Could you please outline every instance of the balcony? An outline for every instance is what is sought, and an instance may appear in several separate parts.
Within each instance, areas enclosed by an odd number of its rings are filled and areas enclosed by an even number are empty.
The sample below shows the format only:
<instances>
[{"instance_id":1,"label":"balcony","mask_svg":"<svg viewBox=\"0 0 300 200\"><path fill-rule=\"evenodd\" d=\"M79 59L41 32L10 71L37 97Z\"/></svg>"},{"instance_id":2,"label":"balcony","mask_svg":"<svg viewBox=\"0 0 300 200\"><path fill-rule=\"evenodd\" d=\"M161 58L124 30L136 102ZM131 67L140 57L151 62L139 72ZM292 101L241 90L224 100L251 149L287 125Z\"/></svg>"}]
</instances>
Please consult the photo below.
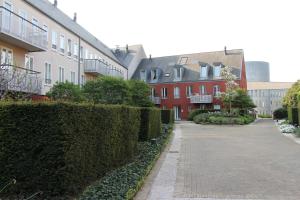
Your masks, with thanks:
<instances>
[{"instance_id":1,"label":"balcony","mask_svg":"<svg viewBox=\"0 0 300 200\"><path fill-rule=\"evenodd\" d=\"M160 105L161 103L161 98L159 97L150 96L151 101L156 105Z\"/></svg>"},{"instance_id":2,"label":"balcony","mask_svg":"<svg viewBox=\"0 0 300 200\"><path fill-rule=\"evenodd\" d=\"M109 66L102 61L97 59L85 59L84 62L84 72L88 74L90 74L96 76L100 75L118 77L122 78L124 77L122 71L117 69L117 68Z\"/></svg>"},{"instance_id":3,"label":"balcony","mask_svg":"<svg viewBox=\"0 0 300 200\"><path fill-rule=\"evenodd\" d=\"M46 51L48 43L47 40L47 31L29 21L15 13L1 6L0 7L0 34L1 40L14 45L25 49L31 52Z\"/></svg>"},{"instance_id":4,"label":"balcony","mask_svg":"<svg viewBox=\"0 0 300 200\"><path fill-rule=\"evenodd\" d=\"M11 65L0 65L0 91L4 92L7 91L21 92L33 94L41 94L42 84L42 80L40 76L40 74L42 73L31 70Z\"/></svg>"},{"instance_id":5,"label":"balcony","mask_svg":"<svg viewBox=\"0 0 300 200\"><path fill-rule=\"evenodd\" d=\"M190 100L192 104L202 104L211 103L213 102L213 98L212 95L192 95L194 96L190 96Z\"/></svg>"}]
</instances>

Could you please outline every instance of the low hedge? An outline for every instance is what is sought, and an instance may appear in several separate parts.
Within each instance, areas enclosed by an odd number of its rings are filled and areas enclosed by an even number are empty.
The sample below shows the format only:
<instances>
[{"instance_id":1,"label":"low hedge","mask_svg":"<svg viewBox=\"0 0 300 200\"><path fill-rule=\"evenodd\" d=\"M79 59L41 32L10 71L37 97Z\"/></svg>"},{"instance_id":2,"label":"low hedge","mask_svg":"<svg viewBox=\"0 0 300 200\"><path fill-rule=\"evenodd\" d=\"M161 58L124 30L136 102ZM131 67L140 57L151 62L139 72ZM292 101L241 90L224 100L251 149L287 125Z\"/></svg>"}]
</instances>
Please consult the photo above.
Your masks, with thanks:
<instances>
[{"instance_id":1,"label":"low hedge","mask_svg":"<svg viewBox=\"0 0 300 200\"><path fill-rule=\"evenodd\" d=\"M22 199L38 191L43 191L42 199L70 199L77 195L85 186L101 177L106 173L112 169L120 166L132 159L137 149L138 135L140 124L140 113L139 109L130 107L120 106L86 105L58 103L50 103L32 104L26 103L20 104L10 103L0 104L0 178L9 180L16 177L17 183L0 194L0 198Z\"/></svg>"},{"instance_id":2,"label":"low hedge","mask_svg":"<svg viewBox=\"0 0 300 200\"><path fill-rule=\"evenodd\" d=\"M188 118L189 121L193 121L194 117L200 114L205 113L211 112L215 112L215 110L209 110L199 109L195 109L197 110L193 110L193 111L189 113Z\"/></svg>"},{"instance_id":3,"label":"low hedge","mask_svg":"<svg viewBox=\"0 0 300 200\"><path fill-rule=\"evenodd\" d=\"M138 147L138 153L135 158L134 161L122 167L115 170L108 174L104 177L87 188L79 198L81 200L92 200L96 199L117 200L127 200L132 199L138 191L142 186L147 176L150 172L170 138L172 129L172 125L168 125L167 130L168 128L167 134L163 134L157 138L155 143L148 141L143 142L139 142Z\"/></svg>"},{"instance_id":4,"label":"low hedge","mask_svg":"<svg viewBox=\"0 0 300 200\"><path fill-rule=\"evenodd\" d=\"M139 135L139 140L142 141L151 140L149 139L155 138L159 136L161 132L161 112L159 109L155 108L141 108L141 121ZM129 123L131 122L129 121L128 121Z\"/></svg>"},{"instance_id":5,"label":"low hedge","mask_svg":"<svg viewBox=\"0 0 300 200\"><path fill-rule=\"evenodd\" d=\"M273 113L273 118L276 119L284 119L288 118L288 113L286 108L280 108L276 109Z\"/></svg>"},{"instance_id":6,"label":"low hedge","mask_svg":"<svg viewBox=\"0 0 300 200\"><path fill-rule=\"evenodd\" d=\"M291 124L295 125L299 125L299 117L298 108L296 108L288 107L288 119Z\"/></svg>"},{"instance_id":7,"label":"low hedge","mask_svg":"<svg viewBox=\"0 0 300 200\"><path fill-rule=\"evenodd\" d=\"M298 104L298 124L300 127L300 101ZM299 96L299 98L300 98L300 97Z\"/></svg>"},{"instance_id":8,"label":"low hedge","mask_svg":"<svg viewBox=\"0 0 300 200\"><path fill-rule=\"evenodd\" d=\"M161 110L161 120L163 124L173 124L174 122L174 114L173 110Z\"/></svg>"},{"instance_id":9,"label":"low hedge","mask_svg":"<svg viewBox=\"0 0 300 200\"><path fill-rule=\"evenodd\" d=\"M204 114L200 114L194 117L194 122L198 124L210 124L223 125L230 124L228 125L235 124L242 125L251 123L252 122L256 119L255 118L249 115L239 116L231 116L230 114L218 113L202 113Z\"/></svg>"}]
</instances>

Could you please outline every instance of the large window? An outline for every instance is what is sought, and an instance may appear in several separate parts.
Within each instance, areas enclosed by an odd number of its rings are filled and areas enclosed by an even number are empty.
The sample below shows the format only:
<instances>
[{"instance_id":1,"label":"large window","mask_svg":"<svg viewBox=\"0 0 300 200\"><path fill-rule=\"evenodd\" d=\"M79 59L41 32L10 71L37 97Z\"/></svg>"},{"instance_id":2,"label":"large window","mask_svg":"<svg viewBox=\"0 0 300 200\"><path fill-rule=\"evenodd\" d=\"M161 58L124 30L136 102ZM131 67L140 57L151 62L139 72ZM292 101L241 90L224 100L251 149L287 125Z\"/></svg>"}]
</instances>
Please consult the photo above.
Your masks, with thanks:
<instances>
[{"instance_id":1,"label":"large window","mask_svg":"<svg viewBox=\"0 0 300 200\"><path fill-rule=\"evenodd\" d=\"M45 31L45 39L48 43L49 38L48 33L48 26L44 24L43 27L43 28Z\"/></svg>"},{"instance_id":2,"label":"large window","mask_svg":"<svg viewBox=\"0 0 300 200\"><path fill-rule=\"evenodd\" d=\"M201 85L200 88L200 95L206 95L207 93L206 86L205 85Z\"/></svg>"},{"instance_id":3,"label":"large window","mask_svg":"<svg viewBox=\"0 0 300 200\"><path fill-rule=\"evenodd\" d=\"M78 44L74 43L73 52L74 58L76 58L77 60L78 56Z\"/></svg>"},{"instance_id":4,"label":"large window","mask_svg":"<svg viewBox=\"0 0 300 200\"><path fill-rule=\"evenodd\" d=\"M52 47L53 49L57 49L57 33L54 31L52 31Z\"/></svg>"},{"instance_id":5,"label":"large window","mask_svg":"<svg viewBox=\"0 0 300 200\"><path fill-rule=\"evenodd\" d=\"M158 79L158 70L157 69L153 69L152 71L151 69L151 81L157 81Z\"/></svg>"},{"instance_id":6,"label":"large window","mask_svg":"<svg viewBox=\"0 0 300 200\"><path fill-rule=\"evenodd\" d=\"M215 85L213 88L213 93L215 97L221 96L220 95L220 86L219 85Z\"/></svg>"},{"instance_id":7,"label":"large window","mask_svg":"<svg viewBox=\"0 0 300 200\"><path fill-rule=\"evenodd\" d=\"M80 46L80 60L83 61L83 48L84 47Z\"/></svg>"},{"instance_id":8,"label":"large window","mask_svg":"<svg viewBox=\"0 0 300 200\"><path fill-rule=\"evenodd\" d=\"M20 10L19 15L20 15L19 24L19 32L21 37L26 37L26 23L28 22L24 21L27 19L27 14L24 10Z\"/></svg>"},{"instance_id":9,"label":"large window","mask_svg":"<svg viewBox=\"0 0 300 200\"><path fill-rule=\"evenodd\" d=\"M51 84L51 64L50 64L46 62L45 65L45 84Z\"/></svg>"},{"instance_id":10,"label":"large window","mask_svg":"<svg viewBox=\"0 0 300 200\"><path fill-rule=\"evenodd\" d=\"M32 22L33 26L32 24L33 32L33 34L37 34L39 31L38 24L38 20L34 18L33 17Z\"/></svg>"},{"instance_id":11,"label":"large window","mask_svg":"<svg viewBox=\"0 0 300 200\"><path fill-rule=\"evenodd\" d=\"M146 70L141 70L140 73L140 79L145 82L146 82L147 79L146 74Z\"/></svg>"},{"instance_id":12,"label":"large window","mask_svg":"<svg viewBox=\"0 0 300 200\"><path fill-rule=\"evenodd\" d=\"M180 97L180 88L179 87L175 87L174 90L174 99L179 99Z\"/></svg>"},{"instance_id":13,"label":"large window","mask_svg":"<svg viewBox=\"0 0 300 200\"><path fill-rule=\"evenodd\" d=\"M168 92L167 88L162 88L161 91L161 95L163 99L167 99L168 97Z\"/></svg>"},{"instance_id":14,"label":"large window","mask_svg":"<svg viewBox=\"0 0 300 200\"><path fill-rule=\"evenodd\" d=\"M31 70L33 70L33 57L28 55L25 55L25 68Z\"/></svg>"},{"instance_id":15,"label":"large window","mask_svg":"<svg viewBox=\"0 0 300 200\"><path fill-rule=\"evenodd\" d=\"M60 52L63 53L65 52L65 39L64 35L60 35Z\"/></svg>"},{"instance_id":16,"label":"large window","mask_svg":"<svg viewBox=\"0 0 300 200\"><path fill-rule=\"evenodd\" d=\"M72 55L72 43L71 39L68 39L67 46L67 55L70 56Z\"/></svg>"},{"instance_id":17,"label":"large window","mask_svg":"<svg viewBox=\"0 0 300 200\"><path fill-rule=\"evenodd\" d=\"M75 79L75 72L71 72L71 81L74 85L75 83L76 80Z\"/></svg>"},{"instance_id":18,"label":"large window","mask_svg":"<svg viewBox=\"0 0 300 200\"><path fill-rule=\"evenodd\" d=\"M1 53L0 63L3 64L12 65L13 63L13 51L9 49L5 48L2 48Z\"/></svg>"},{"instance_id":19,"label":"large window","mask_svg":"<svg viewBox=\"0 0 300 200\"><path fill-rule=\"evenodd\" d=\"M206 79L208 76L208 66L201 66L200 69L200 78L202 79Z\"/></svg>"},{"instance_id":20,"label":"large window","mask_svg":"<svg viewBox=\"0 0 300 200\"><path fill-rule=\"evenodd\" d=\"M156 96L156 92L155 88L152 87L150 91L151 96L154 97Z\"/></svg>"},{"instance_id":21,"label":"large window","mask_svg":"<svg viewBox=\"0 0 300 200\"><path fill-rule=\"evenodd\" d=\"M59 67L59 82L64 82L64 68L63 67Z\"/></svg>"},{"instance_id":22,"label":"large window","mask_svg":"<svg viewBox=\"0 0 300 200\"><path fill-rule=\"evenodd\" d=\"M186 96L188 97L192 96L193 92L193 90L192 86L187 86L186 89Z\"/></svg>"},{"instance_id":23,"label":"large window","mask_svg":"<svg viewBox=\"0 0 300 200\"><path fill-rule=\"evenodd\" d=\"M181 81L182 80L184 68L182 67L178 67L174 69L174 80L177 81Z\"/></svg>"}]
</instances>

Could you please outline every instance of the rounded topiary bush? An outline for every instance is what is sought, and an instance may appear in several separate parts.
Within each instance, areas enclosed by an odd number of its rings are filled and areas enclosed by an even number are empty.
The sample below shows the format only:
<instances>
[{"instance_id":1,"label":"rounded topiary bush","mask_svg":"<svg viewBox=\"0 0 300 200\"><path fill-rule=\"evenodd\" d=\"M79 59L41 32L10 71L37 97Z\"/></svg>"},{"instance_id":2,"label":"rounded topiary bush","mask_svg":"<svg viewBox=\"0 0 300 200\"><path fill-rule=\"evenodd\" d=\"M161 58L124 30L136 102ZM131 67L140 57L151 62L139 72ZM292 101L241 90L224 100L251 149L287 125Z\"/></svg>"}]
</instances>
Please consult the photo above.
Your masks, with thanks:
<instances>
[{"instance_id":1,"label":"rounded topiary bush","mask_svg":"<svg viewBox=\"0 0 300 200\"><path fill-rule=\"evenodd\" d=\"M278 108L280 109L276 109L273 113L274 120L275 119L284 119L288 117L288 112L286 108Z\"/></svg>"}]
</instances>

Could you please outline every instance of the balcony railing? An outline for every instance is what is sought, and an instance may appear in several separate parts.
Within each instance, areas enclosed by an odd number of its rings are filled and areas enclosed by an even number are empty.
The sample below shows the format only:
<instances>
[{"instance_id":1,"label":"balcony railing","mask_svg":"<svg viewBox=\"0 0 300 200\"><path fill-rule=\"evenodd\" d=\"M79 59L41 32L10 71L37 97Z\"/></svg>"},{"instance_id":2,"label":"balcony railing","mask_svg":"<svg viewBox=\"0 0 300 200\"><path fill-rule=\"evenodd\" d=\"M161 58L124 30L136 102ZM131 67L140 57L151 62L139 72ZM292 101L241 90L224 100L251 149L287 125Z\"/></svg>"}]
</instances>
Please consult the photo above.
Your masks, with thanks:
<instances>
[{"instance_id":1,"label":"balcony railing","mask_svg":"<svg viewBox=\"0 0 300 200\"><path fill-rule=\"evenodd\" d=\"M22 92L26 93L35 94L39 94L41 93L42 85L42 80L40 76L41 73L36 71L30 70L25 68L17 67L17 66L2 64L4 65L0 65L0 90L2 93L6 91Z\"/></svg>"},{"instance_id":2,"label":"balcony railing","mask_svg":"<svg viewBox=\"0 0 300 200\"><path fill-rule=\"evenodd\" d=\"M7 9L0 5L0 33L1 39L7 42L28 50L32 52L39 51L43 51L47 50L47 44L48 46L47 37L47 31L43 29L37 25L33 23L13 12Z\"/></svg>"},{"instance_id":3,"label":"balcony railing","mask_svg":"<svg viewBox=\"0 0 300 200\"><path fill-rule=\"evenodd\" d=\"M191 103L196 104L207 103L211 103L213 102L213 98L212 95L192 95L194 96L190 96L190 99Z\"/></svg>"},{"instance_id":4,"label":"balcony railing","mask_svg":"<svg viewBox=\"0 0 300 200\"><path fill-rule=\"evenodd\" d=\"M161 98L159 97L150 96L151 101L156 105L160 105L161 103Z\"/></svg>"},{"instance_id":5,"label":"balcony railing","mask_svg":"<svg viewBox=\"0 0 300 200\"><path fill-rule=\"evenodd\" d=\"M123 78L124 76L121 70L120 70L115 67L113 67L109 66L102 61L98 59L85 59L84 62L84 72L90 74L97 75L101 75L117 77Z\"/></svg>"}]
</instances>

